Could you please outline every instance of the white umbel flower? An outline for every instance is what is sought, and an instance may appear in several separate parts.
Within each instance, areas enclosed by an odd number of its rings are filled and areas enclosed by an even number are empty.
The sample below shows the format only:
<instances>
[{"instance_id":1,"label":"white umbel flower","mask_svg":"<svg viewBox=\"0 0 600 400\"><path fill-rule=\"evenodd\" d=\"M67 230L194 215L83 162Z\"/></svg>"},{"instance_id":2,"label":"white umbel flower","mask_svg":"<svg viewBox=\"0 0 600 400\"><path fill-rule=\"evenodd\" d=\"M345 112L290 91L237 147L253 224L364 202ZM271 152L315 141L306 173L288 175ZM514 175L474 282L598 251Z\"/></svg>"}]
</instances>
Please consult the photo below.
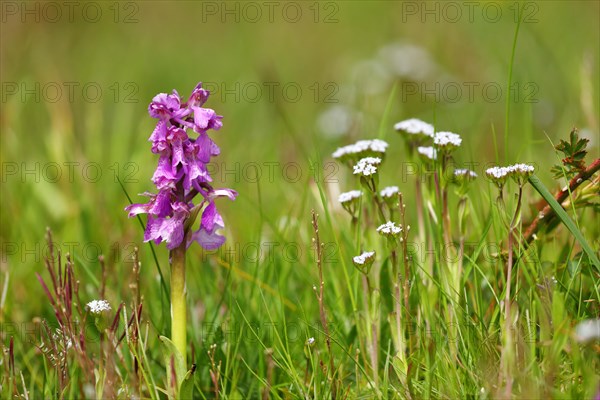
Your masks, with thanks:
<instances>
[{"instance_id":1,"label":"white umbel flower","mask_svg":"<svg viewBox=\"0 0 600 400\"><path fill-rule=\"evenodd\" d=\"M377 157L366 157L359 160L357 164L353 167L353 174L365 176L365 177L373 175L377 172L377 165L381 164L381 159Z\"/></svg>"},{"instance_id":2,"label":"white umbel flower","mask_svg":"<svg viewBox=\"0 0 600 400\"><path fill-rule=\"evenodd\" d=\"M374 250L370 252L364 252L360 255L353 257L353 261L354 263L359 265L363 265L371 259L375 254Z\"/></svg>"},{"instance_id":3,"label":"white umbel flower","mask_svg":"<svg viewBox=\"0 0 600 400\"><path fill-rule=\"evenodd\" d=\"M491 180L495 182L499 185L503 185L507 178L511 177L521 185L525 179L532 175L535 169L533 166L526 164L521 163L517 163L506 167L491 167L486 170L486 174Z\"/></svg>"},{"instance_id":4,"label":"white umbel flower","mask_svg":"<svg viewBox=\"0 0 600 400\"><path fill-rule=\"evenodd\" d=\"M437 152L435 148L430 146L419 146L417 149L418 153L431 160L436 160L437 158Z\"/></svg>"},{"instance_id":5,"label":"white umbel flower","mask_svg":"<svg viewBox=\"0 0 600 400\"><path fill-rule=\"evenodd\" d=\"M395 236L399 234L402 230L402 226L396 226L394 222L390 221L386 223L381 225L377 228L377 232L378 232L383 235L390 236Z\"/></svg>"},{"instance_id":6,"label":"white umbel flower","mask_svg":"<svg viewBox=\"0 0 600 400\"><path fill-rule=\"evenodd\" d=\"M583 343L591 341L600 339L600 319L590 319L579 322L575 328L575 332L576 340Z\"/></svg>"},{"instance_id":7,"label":"white umbel flower","mask_svg":"<svg viewBox=\"0 0 600 400\"><path fill-rule=\"evenodd\" d=\"M343 156L348 154L348 146L344 146L337 149L332 153L332 157L337 159L343 157Z\"/></svg>"},{"instance_id":8,"label":"white umbel flower","mask_svg":"<svg viewBox=\"0 0 600 400\"><path fill-rule=\"evenodd\" d=\"M461 137L457 134L452 132L442 131L443 132L438 132L434 134L433 139L435 145L439 147L450 148L454 147L458 147L461 145L462 141Z\"/></svg>"},{"instance_id":9,"label":"white umbel flower","mask_svg":"<svg viewBox=\"0 0 600 400\"><path fill-rule=\"evenodd\" d=\"M372 140L360 140L353 144L341 147L336 150L332 155L332 157L337 159L342 158L347 156L360 155L364 153L385 153L389 143L379 139L374 139Z\"/></svg>"},{"instance_id":10,"label":"white umbel flower","mask_svg":"<svg viewBox=\"0 0 600 400\"><path fill-rule=\"evenodd\" d=\"M399 191L399 188L396 186L388 186L381 190L380 193L381 197L386 198L391 198L395 196Z\"/></svg>"},{"instance_id":11,"label":"white umbel flower","mask_svg":"<svg viewBox=\"0 0 600 400\"><path fill-rule=\"evenodd\" d=\"M478 177L477 173L474 172L474 171L467 169L457 169L455 170L454 171L454 175L457 177L467 177L474 178Z\"/></svg>"},{"instance_id":12,"label":"white umbel flower","mask_svg":"<svg viewBox=\"0 0 600 400\"><path fill-rule=\"evenodd\" d=\"M109 303L105 300L94 300L87 303L87 307L93 315L94 314L99 314L105 311L110 311L111 307Z\"/></svg>"},{"instance_id":13,"label":"white umbel flower","mask_svg":"<svg viewBox=\"0 0 600 400\"><path fill-rule=\"evenodd\" d=\"M354 190L346 192L340 194L338 198L338 201L343 204L359 198L362 196L362 191L358 190Z\"/></svg>"},{"instance_id":14,"label":"white umbel flower","mask_svg":"<svg viewBox=\"0 0 600 400\"><path fill-rule=\"evenodd\" d=\"M507 167L510 171L510 172L526 174L532 174L534 171L534 167L530 165L521 163L518 163Z\"/></svg>"},{"instance_id":15,"label":"white umbel flower","mask_svg":"<svg viewBox=\"0 0 600 400\"><path fill-rule=\"evenodd\" d=\"M415 118L410 119L399 122L394 125L394 130L405 132L410 134L415 135L421 134L426 136L433 137L434 131L434 127L430 124Z\"/></svg>"},{"instance_id":16,"label":"white umbel flower","mask_svg":"<svg viewBox=\"0 0 600 400\"><path fill-rule=\"evenodd\" d=\"M378 139L373 139L370 144L369 147L370 150L376 152L384 153L387 149L388 145L388 143L382 140Z\"/></svg>"},{"instance_id":17,"label":"white umbel flower","mask_svg":"<svg viewBox=\"0 0 600 400\"><path fill-rule=\"evenodd\" d=\"M486 169L486 173L490 178L501 179L505 178L509 173L510 172L509 168L505 167L499 167L495 166L497 167L493 167Z\"/></svg>"}]
</instances>

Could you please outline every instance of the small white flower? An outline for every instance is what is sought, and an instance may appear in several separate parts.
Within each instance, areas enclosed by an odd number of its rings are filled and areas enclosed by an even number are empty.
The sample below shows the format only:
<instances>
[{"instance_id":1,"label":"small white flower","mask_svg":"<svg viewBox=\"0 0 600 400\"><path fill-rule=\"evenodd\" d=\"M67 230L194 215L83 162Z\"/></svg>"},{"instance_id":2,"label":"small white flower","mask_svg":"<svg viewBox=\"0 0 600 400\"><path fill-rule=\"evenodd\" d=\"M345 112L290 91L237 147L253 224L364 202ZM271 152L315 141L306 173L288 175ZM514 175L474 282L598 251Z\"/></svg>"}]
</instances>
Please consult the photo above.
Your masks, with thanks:
<instances>
[{"instance_id":1,"label":"small white flower","mask_svg":"<svg viewBox=\"0 0 600 400\"><path fill-rule=\"evenodd\" d=\"M347 146L339 148L333 153L332 152L332 157L338 159L336 158L340 158L345 155L348 154Z\"/></svg>"},{"instance_id":2,"label":"small white flower","mask_svg":"<svg viewBox=\"0 0 600 400\"><path fill-rule=\"evenodd\" d=\"M353 190L351 191L345 192L340 194L337 200L341 203L345 203L361 197L363 193L359 190Z\"/></svg>"},{"instance_id":3,"label":"small white flower","mask_svg":"<svg viewBox=\"0 0 600 400\"><path fill-rule=\"evenodd\" d=\"M389 143L379 139L374 139L372 140L360 140L353 144L342 147L337 149L332 155L332 157L337 159L342 158L345 156L358 155L362 153L370 152L375 153L385 153Z\"/></svg>"},{"instance_id":4,"label":"small white flower","mask_svg":"<svg viewBox=\"0 0 600 400\"><path fill-rule=\"evenodd\" d=\"M360 160L359 159L359 163L364 162L362 163L367 163L377 165L381 163L381 158L375 157L366 157Z\"/></svg>"},{"instance_id":5,"label":"small white flower","mask_svg":"<svg viewBox=\"0 0 600 400\"><path fill-rule=\"evenodd\" d=\"M388 186L381 190L380 193L381 197L386 198L391 198L396 195L399 191L399 188L396 186Z\"/></svg>"},{"instance_id":6,"label":"small white flower","mask_svg":"<svg viewBox=\"0 0 600 400\"><path fill-rule=\"evenodd\" d=\"M95 314L99 314L105 311L110 311L111 307L109 303L105 300L94 300L87 303L87 306L91 313Z\"/></svg>"},{"instance_id":7,"label":"small white flower","mask_svg":"<svg viewBox=\"0 0 600 400\"><path fill-rule=\"evenodd\" d=\"M374 175L377 171L377 165L381 164L381 159L377 157L366 157L359 160L357 164L353 167L353 174L358 175L367 176Z\"/></svg>"},{"instance_id":8,"label":"small white flower","mask_svg":"<svg viewBox=\"0 0 600 400\"><path fill-rule=\"evenodd\" d=\"M532 174L534 171L534 167L530 165L526 164L519 163L506 167L512 172L520 173L525 174Z\"/></svg>"},{"instance_id":9,"label":"small white flower","mask_svg":"<svg viewBox=\"0 0 600 400\"><path fill-rule=\"evenodd\" d=\"M313 337L311 337L307 339L307 345L311 346L312 345L315 343L315 338Z\"/></svg>"},{"instance_id":10,"label":"small white flower","mask_svg":"<svg viewBox=\"0 0 600 400\"><path fill-rule=\"evenodd\" d=\"M361 255L353 257L353 261L354 263L359 265L363 265L376 254L374 253L376 252L372 251L370 252L363 252Z\"/></svg>"},{"instance_id":11,"label":"small white flower","mask_svg":"<svg viewBox=\"0 0 600 400\"><path fill-rule=\"evenodd\" d=\"M435 148L430 146L426 147L420 145L417 149L418 153L428 158L428 159L435 160L437 159L437 152Z\"/></svg>"},{"instance_id":12,"label":"small white flower","mask_svg":"<svg viewBox=\"0 0 600 400\"><path fill-rule=\"evenodd\" d=\"M422 134L426 136L433 137L434 131L434 127L430 124L415 118L410 119L399 122L394 125L394 129L398 131L402 131L413 135Z\"/></svg>"},{"instance_id":13,"label":"small white flower","mask_svg":"<svg viewBox=\"0 0 600 400\"><path fill-rule=\"evenodd\" d=\"M501 184L503 183L505 179L509 176L513 177L517 182L521 182L521 178L526 178L533 174L535 168L530 165L519 163L504 167L494 167L486 169L486 175L493 180Z\"/></svg>"},{"instance_id":14,"label":"small white flower","mask_svg":"<svg viewBox=\"0 0 600 400\"><path fill-rule=\"evenodd\" d=\"M461 145L462 141L461 137L457 134L452 132L442 131L443 132L438 132L434 134L433 138L434 144L440 147L458 147Z\"/></svg>"},{"instance_id":15,"label":"small white flower","mask_svg":"<svg viewBox=\"0 0 600 400\"><path fill-rule=\"evenodd\" d=\"M486 173L490 178L501 179L505 178L509 173L511 171L506 167L492 167L487 169L486 168Z\"/></svg>"},{"instance_id":16,"label":"small white flower","mask_svg":"<svg viewBox=\"0 0 600 400\"><path fill-rule=\"evenodd\" d=\"M577 341L582 342L587 342L592 340L596 340L600 339L600 319L588 319L590 320L585 320L578 323L575 329L575 333Z\"/></svg>"},{"instance_id":17,"label":"small white flower","mask_svg":"<svg viewBox=\"0 0 600 400\"><path fill-rule=\"evenodd\" d=\"M388 143L382 140L378 139L374 139L372 140L358 140L355 144L347 146L347 151L352 154L358 154L363 152L370 151L380 153L385 153L388 146Z\"/></svg>"},{"instance_id":18,"label":"small white flower","mask_svg":"<svg viewBox=\"0 0 600 400\"><path fill-rule=\"evenodd\" d=\"M374 139L373 141L372 139L370 146L370 150L374 151L375 152L379 152L384 153L388 147L388 143L382 140L378 139Z\"/></svg>"},{"instance_id":19,"label":"small white flower","mask_svg":"<svg viewBox=\"0 0 600 400\"><path fill-rule=\"evenodd\" d=\"M402 226L396 226L394 222L390 221L388 221L388 222L379 226L376 230L381 234L386 235L390 235L394 236L399 234L402 230Z\"/></svg>"},{"instance_id":20,"label":"small white flower","mask_svg":"<svg viewBox=\"0 0 600 400\"><path fill-rule=\"evenodd\" d=\"M467 176L473 178L474 178L478 177L477 173L474 172L474 171L467 169L457 169L454 171L454 175L458 177L463 177Z\"/></svg>"}]
</instances>

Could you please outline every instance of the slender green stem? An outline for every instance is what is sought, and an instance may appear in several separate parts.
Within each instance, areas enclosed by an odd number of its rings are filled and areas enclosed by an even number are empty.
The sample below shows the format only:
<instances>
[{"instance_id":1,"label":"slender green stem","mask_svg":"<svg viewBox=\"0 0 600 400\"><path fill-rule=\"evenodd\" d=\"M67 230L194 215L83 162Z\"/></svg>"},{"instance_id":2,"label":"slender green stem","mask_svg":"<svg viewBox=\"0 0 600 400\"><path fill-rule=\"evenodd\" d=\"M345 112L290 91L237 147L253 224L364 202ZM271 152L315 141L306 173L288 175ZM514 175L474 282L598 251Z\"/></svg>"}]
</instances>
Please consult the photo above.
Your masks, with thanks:
<instances>
[{"instance_id":1,"label":"slender green stem","mask_svg":"<svg viewBox=\"0 0 600 400\"><path fill-rule=\"evenodd\" d=\"M385 216L385 214L383 210L384 208L378 195L376 191L374 191L373 196L374 201L377 207L376 206L382 224L387 222L388 221Z\"/></svg>"},{"instance_id":2,"label":"slender green stem","mask_svg":"<svg viewBox=\"0 0 600 400\"><path fill-rule=\"evenodd\" d=\"M186 294L185 273L186 245L184 241L180 246L171 251L171 315L172 319L171 330L171 338L176 348L183 357L184 362L186 362L186 350L187 346L186 331L187 326L186 319ZM184 377L178 377L179 380Z\"/></svg>"},{"instance_id":3,"label":"slender green stem","mask_svg":"<svg viewBox=\"0 0 600 400\"><path fill-rule=\"evenodd\" d=\"M504 144L504 156L505 162L508 162L509 133L510 125L509 127L510 117L511 91L511 87L515 54L517 44L517 40L520 26L522 21L522 12L523 8L519 5L518 14L518 19L513 40L510 62L509 66L507 88L507 94L505 104L505 121Z\"/></svg>"},{"instance_id":4,"label":"slender green stem","mask_svg":"<svg viewBox=\"0 0 600 400\"><path fill-rule=\"evenodd\" d=\"M516 209L510 224L508 242L508 258L505 297L505 342L502 357L502 363L504 367L503 371L505 380L505 395L509 398L512 392L513 380L512 374L514 353L513 348L511 305L511 287L513 263L513 255L514 233L517 224L520 219L521 206L522 200L522 184L519 182L519 190ZM518 302L514 305L518 308Z\"/></svg>"}]
</instances>

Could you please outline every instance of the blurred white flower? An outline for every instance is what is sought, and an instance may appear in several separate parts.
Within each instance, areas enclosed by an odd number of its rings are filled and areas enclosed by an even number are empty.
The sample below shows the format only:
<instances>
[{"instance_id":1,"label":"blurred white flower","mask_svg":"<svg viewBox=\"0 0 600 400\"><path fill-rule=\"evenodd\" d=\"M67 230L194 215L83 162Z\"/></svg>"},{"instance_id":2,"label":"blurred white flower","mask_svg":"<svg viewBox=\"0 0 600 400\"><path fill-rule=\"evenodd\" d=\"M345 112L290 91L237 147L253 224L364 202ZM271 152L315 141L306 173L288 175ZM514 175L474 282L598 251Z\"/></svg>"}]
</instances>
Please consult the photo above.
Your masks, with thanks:
<instances>
[{"instance_id":1,"label":"blurred white flower","mask_svg":"<svg viewBox=\"0 0 600 400\"><path fill-rule=\"evenodd\" d=\"M429 159L434 160L438 159L437 158L437 152L435 148L430 146L425 147L420 145L417 149L418 153L424 156Z\"/></svg>"},{"instance_id":2,"label":"blurred white flower","mask_svg":"<svg viewBox=\"0 0 600 400\"><path fill-rule=\"evenodd\" d=\"M422 47L410 44L394 43L385 46L380 49L378 55L390 71L397 76L416 81L422 81L426 80L434 75L437 67L430 54Z\"/></svg>"},{"instance_id":3,"label":"blurred white flower","mask_svg":"<svg viewBox=\"0 0 600 400\"><path fill-rule=\"evenodd\" d=\"M396 186L388 186L381 190L380 193L381 197L386 198L390 198L397 194L399 192L399 188Z\"/></svg>"},{"instance_id":4,"label":"blurred white flower","mask_svg":"<svg viewBox=\"0 0 600 400\"><path fill-rule=\"evenodd\" d=\"M467 169L457 169L455 170L454 171L454 175L458 177L463 177L467 176L469 177L474 178L478 177L477 173L474 172L474 171Z\"/></svg>"},{"instance_id":5,"label":"blurred white flower","mask_svg":"<svg viewBox=\"0 0 600 400\"><path fill-rule=\"evenodd\" d=\"M360 91L368 95L374 95L382 93L388 90L392 78L388 68L385 64L376 59L374 60L366 60L357 62L353 67L351 73L352 81L355 82Z\"/></svg>"},{"instance_id":6,"label":"blurred white flower","mask_svg":"<svg viewBox=\"0 0 600 400\"><path fill-rule=\"evenodd\" d=\"M355 155L359 156L365 153L385 153L389 143L379 139L374 139L372 140L360 140L353 144L341 147L336 150L332 155L333 158L343 158L346 156L351 156Z\"/></svg>"},{"instance_id":7,"label":"blurred white flower","mask_svg":"<svg viewBox=\"0 0 600 400\"><path fill-rule=\"evenodd\" d=\"M415 135L420 134L431 137L433 137L434 131L434 127L430 124L416 118L412 118L396 123L393 128L398 131L404 132Z\"/></svg>"},{"instance_id":8,"label":"blurred white flower","mask_svg":"<svg viewBox=\"0 0 600 400\"><path fill-rule=\"evenodd\" d=\"M461 145L462 141L461 137L457 134L452 132L443 131L441 132L436 132L433 137L434 144L439 147L458 147Z\"/></svg>"},{"instance_id":9,"label":"blurred white flower","mask_svg":"<svg viewBox=\"0 0 600 400\"><path fill-rule=\"evenodd\" d=\"M592 319L581 321L575 328L575 333L577 341L582 342L587 342L600 339L600 319Z\"/></svg>"},{"instance_id":10,"label":"blurred white flower","mask_svg":"<svg viewBox=\"0 0 600 400\"><path fill-rule=\"evenodd\" d=\"M353 257L353 262L356 264L360 265L364 265L366 261L367 262L370 261L375 254L375 253L376 252L373 251L369 252L364 252L360 255Z\"/></svg>"},{"instance_id":11,"label":"blurred white flower","mask_svg":"<svg viewBox=\"0 0 600 400\"><path fill-rule=\"evenodd\" d=\"M530 165L526 164L518 163L520 164L515 164L508 167L507 167L510 173L515 173L530 174L534 172L534 167Z\"/></svg>"},{"instance_id":12,"label":"blurred white flower","mask_svg":"<svg viewBox=\"0 0 600 400\"><path fill-rule=\"evenodd\" d=\"M320 114L317 120L317 126L327 137L338 137L348 133L351 129L354 122L354 117L356 114L351 108L343 105L335 105L328 108Z\"/></svg>"},{"instance_id":13,"label":"blurred white flower","mask_svg":"<svg viewBox=\"0 0 600 400\"><path fill-rule=\"evenodd\" d=\"M90 311L91 313L95 314L99 314L105 311L110 311L111 307L109 303L105 300L94 300L87 303L87 307Z\"/></svg>"},{"instance_id":14,"label":"blurred white flower","mask_svg":"<svg viewBox=\"0 0 600 400\"><path fill-rule=\"evenodd\" d=\"M526 164L519 163L504 167L493 167L486 169L486 175L493 181L502 186L507 178L507 177L511 177L521 184L523 178L526 178L532 175L535 169L533 166Z\"/></svg>"},{"instance_id":15,"label":"blurred white flower","mask_svg":"<svg viewBox=\"0 0 600 400\"><path fill-rule=\"evenodd\" d=\"M394 222L390 221L386 223L381 225L376 229L380 234L390 236L395 236L399 234L402 230L402 226L396 226Z\"/></svg>"},{"instance_id":16,"label":"blurred white flower","mask_svg":"<svg viewBox=\"0 0 600 400\"><path fill-rule=\"evenodd\" d=\"M510 171L507 167L500 167L497 166L486 169L486 175L493 179L502 179L506 177Z\"/></svg>"},{"instance_id":17,"label":"blurred white flower","mask_svg":"<svg viewBox=\"0 0 600 400\"><path fill-rule=\"evenodd\" d=\"M346 192L340 194L338 198L339 203L344 203L357 199L361 196L362 196L362 192L359 190L354 190Z\"/></svg>"}]
</instances>

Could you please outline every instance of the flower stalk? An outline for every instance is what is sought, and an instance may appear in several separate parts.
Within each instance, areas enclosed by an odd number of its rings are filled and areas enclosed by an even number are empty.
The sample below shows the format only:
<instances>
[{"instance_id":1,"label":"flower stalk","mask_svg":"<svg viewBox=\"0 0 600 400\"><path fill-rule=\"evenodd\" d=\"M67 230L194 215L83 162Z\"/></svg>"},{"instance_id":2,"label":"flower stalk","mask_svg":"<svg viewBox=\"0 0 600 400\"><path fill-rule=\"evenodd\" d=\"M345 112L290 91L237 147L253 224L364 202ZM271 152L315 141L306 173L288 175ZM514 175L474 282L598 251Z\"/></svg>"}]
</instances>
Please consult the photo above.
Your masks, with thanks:
<instances>
[{"instance_id":1,"label":"flower stalk","mask_svg":"<svg viewBox=\"0 0 600 400\"><path fill-rule=\"evenodd\" d=\"M185 243L171 251L171 276L170 280L171 294L171 339L177 349L185 362L187 350L187 324L186 285L185 274L186 252ZM179 380L184 377L178 377Z\"/></svg>"}]
</instances>

